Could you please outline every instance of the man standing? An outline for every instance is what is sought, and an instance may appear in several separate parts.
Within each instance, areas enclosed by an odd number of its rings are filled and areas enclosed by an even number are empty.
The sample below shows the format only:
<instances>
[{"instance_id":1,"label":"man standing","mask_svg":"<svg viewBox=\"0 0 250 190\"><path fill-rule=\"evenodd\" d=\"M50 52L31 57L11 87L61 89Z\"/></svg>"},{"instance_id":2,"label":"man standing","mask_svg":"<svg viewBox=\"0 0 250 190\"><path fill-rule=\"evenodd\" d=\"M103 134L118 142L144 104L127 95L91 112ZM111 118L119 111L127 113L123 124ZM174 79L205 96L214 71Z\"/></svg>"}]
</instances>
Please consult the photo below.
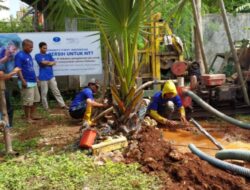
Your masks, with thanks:
<instances>
[{"instance_id":1,"label":"man standing","mask_svg":"<svg viewBox=\"0 0 250 190\"><path fill-rule=\"evenodd\" d=\"M49 108L47 98L48 88L51 89L52 92L60 107L66 109L68 109L68 107L66 106L64 101L57 86L57 83L55 78L53 74L53 67L56 63L51 54L46 53L47 51L47 44L44 42L40 42L39 45L40 53L35 55L35 58L39 66L39 78L41 85L41 92L42 102L44 109L48 110Z\"/></svg>"},{"instance_id":2,"label":"man standing","mask_svg":"<svg viewBox=\"0 0 250 190\"><path fill-rule=\"evenodd\" d=\"M6 75L5 76L11 76L13 75L13 71L15 66L14 61L14 57L17 51L17 46L14 42L10 41L8 44L7 48L2 47L1 49L0 56L0 71L4 71L2 72ZM12 127L13 125L13 120L14 110L11 104L10 97L11 92L9 88L7 88L11 85L7 82L5 92L5 96L7 108L8 115L9 121L9 127ZM12 74L8 75L7 74L11 73ZM11 77L7 78L10 79Z\"/></svg>"},{"instance_id":3,"label":"man standing","mask_svg":"<svg viewBox=\"0 0 250 190\"><path fill-rule=\"evenodd\" d=\"M41 102L40 101L40 95L38 90L36 74L33 66L33 62L32 58L30 54L32 52L33 48L33 43L30 39L27 39L23 40L22 45L23 50L18 52L15 57L15 63L16 67L20 68L21 70L18 74L19 79L18 82L19 87L21 90L21 95L24 108L25 116L26 119L28 123L33 123L33 120L40 119L41 119L41 117L35 116L35 112L36 108L35 103Z\"/></svg>"},{"instance_id":4,"label":"man standing","mask_svg":"<svg viewBox=\"0 0 250 190\"><path fill-rule=\"evenodd\" d=\"M3 127L5 143L6 152L7 154L11 154L15 153L12 148L12 145L10 131L10 127L11 125L8 117L6 101L5 94L5 83L4 81L9 79L18 72L21 70L19 68L15 68L13 71L8 74L6 74L2 71L0 71L0 127ZM11 117L10 119L12 119Z\"/></svg>"}]
</instances>

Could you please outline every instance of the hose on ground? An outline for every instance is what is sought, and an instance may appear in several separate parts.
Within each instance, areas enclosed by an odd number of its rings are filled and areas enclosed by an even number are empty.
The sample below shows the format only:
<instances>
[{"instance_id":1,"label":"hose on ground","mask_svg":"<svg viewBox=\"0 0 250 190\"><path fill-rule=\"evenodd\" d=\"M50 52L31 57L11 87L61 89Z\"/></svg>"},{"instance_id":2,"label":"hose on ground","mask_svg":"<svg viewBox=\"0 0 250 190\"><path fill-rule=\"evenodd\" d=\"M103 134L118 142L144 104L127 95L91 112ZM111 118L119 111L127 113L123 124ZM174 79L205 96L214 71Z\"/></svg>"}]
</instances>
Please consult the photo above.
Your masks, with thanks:
<instances>
[{"instance_id":1,"label":"hose on ground","mask_svg":"<svg viewBox=\"0 0 250 190\"><path fill-rule=\"evenodd\" d=\"M237 150L230 149L226 150L222 150L217 152L215 156L217 158L222 160L227 159L231 159L240 160L249 161L250 163L250 151L244 150Z\"/></svg>"},{"instance_id":2,"label":"hose on ground","mask_svg":"<svg viewBox=\"0 0 250 190\"><path fill-rule=\"evenodd\" d=\"M194 144L189 144L188 146L191 151L200 158L217 167L221 169L230 171L243 176L250 178L250 169L246 168L236 165L229 163L226 162L210 156L204 153L197 148L196 147Z\"/></svg>"},{"instance_id":3,"label":"hose on ground","mask_svg":"<svg viewBox=\"0 0 250 190\"><path fill-rule=\"evenodd\" d=\"M198 96L196 94L189 90L185 90L184 93L184 94L189 96L198 104L203 108L208 111L220 118L232 124L240 127L246 129L250 129L250 124L240 121L228 116L214 108L204 101Z\"/></svg>"}]
</instances>

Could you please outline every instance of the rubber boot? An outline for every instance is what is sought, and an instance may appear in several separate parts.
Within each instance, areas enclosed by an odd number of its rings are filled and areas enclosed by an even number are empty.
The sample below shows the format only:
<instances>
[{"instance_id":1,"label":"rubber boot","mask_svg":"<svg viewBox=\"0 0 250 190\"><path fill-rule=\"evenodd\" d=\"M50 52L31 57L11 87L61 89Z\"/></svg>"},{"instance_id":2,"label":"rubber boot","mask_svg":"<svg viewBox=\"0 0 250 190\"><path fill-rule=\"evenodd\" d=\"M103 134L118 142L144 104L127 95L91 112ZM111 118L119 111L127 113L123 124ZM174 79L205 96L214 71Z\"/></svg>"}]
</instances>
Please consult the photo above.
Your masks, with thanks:
<instances>
[{"instance_id":1,"label":"rubber boot","mask_svg":"<svg viewBox=\"0 0 250 190\"><path fill-rule=\"evenodd\" d=\"M91 118L92 110L92 106L89 104L87 104L83 119L83 124L86 122L90 127L92 125Z\"/></svg>"}]
</instances>

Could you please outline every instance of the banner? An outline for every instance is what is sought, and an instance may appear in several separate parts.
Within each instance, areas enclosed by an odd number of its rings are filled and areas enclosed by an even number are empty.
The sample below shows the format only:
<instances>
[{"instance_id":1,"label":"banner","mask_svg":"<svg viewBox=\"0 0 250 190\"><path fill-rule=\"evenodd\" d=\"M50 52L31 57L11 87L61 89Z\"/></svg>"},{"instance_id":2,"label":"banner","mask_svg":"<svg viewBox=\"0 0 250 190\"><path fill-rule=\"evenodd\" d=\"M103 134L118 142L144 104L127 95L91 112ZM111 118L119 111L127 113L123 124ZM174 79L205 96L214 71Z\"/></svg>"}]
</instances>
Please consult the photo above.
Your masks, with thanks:
<instances>
[{"instance_id":1,"label":"banner","mask_svg":"<svg viewBox=\"0 0 250 190\"><path fill-rule=\"evenodd\" d=\"M24 33L0 34L0 55L4 53L4 49L9 48L15 45L15 52L13 50L13 57L17 51L21 50L21 44L24 39L29 39L33 41L33 50L30 55L33 57L34 66L37 76L39 71L39 67L34 58L36 54L40 52L38 44L41 42L45 42L48 47L47 53L51 53L53 57L57 63L53 68L55 76L82 75L102 74L101 48L100 43L100 36L99 32L96 31L92 32L51 32L29 33ZM12 63L9 63L10 66Z\"/></svg>"}]
</instances>

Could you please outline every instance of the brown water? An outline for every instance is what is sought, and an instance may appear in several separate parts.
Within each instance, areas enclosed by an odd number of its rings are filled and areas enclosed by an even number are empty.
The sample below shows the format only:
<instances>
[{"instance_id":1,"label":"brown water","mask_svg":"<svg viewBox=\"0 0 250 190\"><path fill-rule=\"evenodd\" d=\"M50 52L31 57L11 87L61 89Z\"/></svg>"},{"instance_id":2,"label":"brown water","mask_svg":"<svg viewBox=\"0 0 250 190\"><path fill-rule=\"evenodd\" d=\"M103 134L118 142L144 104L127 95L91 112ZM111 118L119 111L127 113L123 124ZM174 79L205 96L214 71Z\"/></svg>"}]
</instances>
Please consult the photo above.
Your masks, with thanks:
<instances>
[{"instance_id":1,"label":"brown water","mask_svg":"<svg viewBox=\"0 0 250 190\"><path fill-rule=\"evenodd\" d=\"M190 152L189 147L188 149L188 144L192 143L193 144L202 151L210 155L214 156L219 149L204 135L201 133L194 132L181 130L170 131L166 129L166 130L163 131L164 138L169 141L178 149L182 152ZM226 149L241 149L250 150L250 143L246 143L239 141L237 141L229 142L225 140L225 136L221 134L215 132L211 132L210 135L212 135L216 140L219 143Z\"/></svg>"}]
</instances>

